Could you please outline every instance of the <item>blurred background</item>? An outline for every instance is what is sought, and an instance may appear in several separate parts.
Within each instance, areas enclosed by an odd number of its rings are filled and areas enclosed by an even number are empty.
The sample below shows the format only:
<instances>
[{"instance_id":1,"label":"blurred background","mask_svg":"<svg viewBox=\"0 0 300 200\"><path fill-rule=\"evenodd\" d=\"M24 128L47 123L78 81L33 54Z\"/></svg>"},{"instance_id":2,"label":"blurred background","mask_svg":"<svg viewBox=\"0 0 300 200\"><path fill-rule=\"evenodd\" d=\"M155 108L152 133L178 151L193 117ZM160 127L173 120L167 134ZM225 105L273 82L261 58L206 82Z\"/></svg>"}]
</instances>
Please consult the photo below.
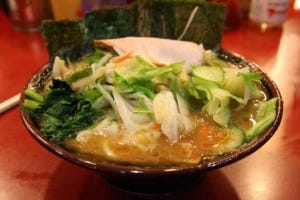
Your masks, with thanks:
<instances>
[{"instance_id":1,"label":"blurred background","mask_svg":"<svg viewBox=\"0 0 300 200\"><path fill-rule=\"evenodd\" d=\"M17 29L25 31L33 31L38 30L38 27L41 21L45 19L53 19L57 20L66 19L73 20L82 17L84 13L95 9L111 7L118 6L123 6L131 2L130 0L0 0L0 8L2 8L11 21L13 26Z\"/></svg>"},{"instance_id":2,"label":"blurred background","mask_svg":"<svg viewBox=\"0 0 300 200\"><path fill-rule=\"evenodd\" d=\"M135 0L0 0L0 8L2 8L11 21L13 26L17 29L25 31L36 31L41 21L45 19L54 19L58 20L65 19L76 19L82 17L87 12L96 9L118 6L123 6L133 2ZM293 4L295 8L299 9L300 0L225 0L206 0L219 3L225 3L227 6L226 25L226 29L235 29L239 28L242 20L248 18L249 16L252 21L259 24L265 24L280 26L284 21L289 7ZM270 24L266 18L274 20Z\"/></svg>"}]
</instances>

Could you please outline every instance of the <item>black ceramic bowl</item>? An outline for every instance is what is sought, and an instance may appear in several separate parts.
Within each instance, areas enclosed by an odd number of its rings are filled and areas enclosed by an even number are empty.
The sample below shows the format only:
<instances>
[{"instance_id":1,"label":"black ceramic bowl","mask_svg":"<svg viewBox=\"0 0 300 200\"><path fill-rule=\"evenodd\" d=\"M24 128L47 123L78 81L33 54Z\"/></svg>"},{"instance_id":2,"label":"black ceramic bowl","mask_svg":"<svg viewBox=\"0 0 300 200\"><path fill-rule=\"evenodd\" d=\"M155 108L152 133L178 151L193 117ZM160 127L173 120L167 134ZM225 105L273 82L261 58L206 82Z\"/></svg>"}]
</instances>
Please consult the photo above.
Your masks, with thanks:
<instances>
[{"instance_id":1,"label":"black ceramic bowl","mask_svg":"<svg viewBox=\"0 0 300 200\"><path fill-rule=\"evenodd\" d=\"M283 105L282 98L278 89L274 82L254 63L247 60L237 55L231 53L221 49L218 53L220 58L238 65L241 67L249 67L253 70L259 72L263 78L263 84L270 95L270 97L277 97L278 99L276 107L276 118L272 125L256 138L240 148L240 149L231 153L213 158L194 165L166 167L145 167L126 165L121 165L110 162L96 160L77 153L69 151L58 145L50 141L41 134L37 126L28 113L21 109L21 116L25 126L34 139L40 143L44 147L53 153L62 158L80 166L99 172L108 182L127 190L142 192L163 192L173 190L186 185L201 177L204 172L231 164L247 156L257 150L271 138L277 129L281 121L283 110ZM35 88L42 87L45 81L51 73L51 66L45 64L38 72L33 75L25 86L24 90L27 88ZM22 105L25 96L22 92L20 105Z\"/></svg>"}]
</instances>

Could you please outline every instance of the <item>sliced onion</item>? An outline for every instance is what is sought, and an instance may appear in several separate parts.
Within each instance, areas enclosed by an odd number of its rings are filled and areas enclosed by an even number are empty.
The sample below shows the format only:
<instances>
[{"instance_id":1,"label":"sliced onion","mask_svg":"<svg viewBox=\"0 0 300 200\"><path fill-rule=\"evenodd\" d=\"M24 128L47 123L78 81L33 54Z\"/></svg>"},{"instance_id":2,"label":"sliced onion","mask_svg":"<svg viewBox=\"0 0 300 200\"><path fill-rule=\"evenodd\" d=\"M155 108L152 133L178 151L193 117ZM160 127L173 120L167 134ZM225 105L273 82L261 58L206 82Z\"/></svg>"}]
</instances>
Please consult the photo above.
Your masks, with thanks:
<instances>
[{"instance_id":1,"label":"sliced onion","mask_svg":"<svg viewBox=\"0 0 300 200\"><path fill-rule=\"evenodd\" d=\"M171 91L167 90L164 90L160 92L154 97L153 104L153 110L156 122L162 125L161 126L162 133L166 135L170 141L172 143L176 142L178 138L178 118L177 105L173 95Z\"/></svg>"}]
</instances>

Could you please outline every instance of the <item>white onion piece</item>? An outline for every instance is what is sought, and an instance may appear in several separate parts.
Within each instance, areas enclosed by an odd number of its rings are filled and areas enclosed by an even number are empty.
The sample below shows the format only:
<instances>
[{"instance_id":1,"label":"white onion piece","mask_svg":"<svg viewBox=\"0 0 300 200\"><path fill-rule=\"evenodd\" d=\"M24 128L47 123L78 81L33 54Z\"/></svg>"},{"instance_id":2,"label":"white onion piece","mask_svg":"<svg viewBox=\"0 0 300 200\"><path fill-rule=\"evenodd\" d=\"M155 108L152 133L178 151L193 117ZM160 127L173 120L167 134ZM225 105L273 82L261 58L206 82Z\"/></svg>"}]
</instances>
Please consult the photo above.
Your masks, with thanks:
<instances>
[{"instance_id":1,"label":"white onion piece","mask_svg":"<svg viewBox=\"0 0 300 200\"><path fill-rule=\"evenodd\" d=\"M181 125L182 123L182 127L179 127L184 131L191 131L193 129L191 120L190 119L188 116L189 116L189 111L186 104L181 96L177 94L176 97L178 106L179 114L178 118L179 117L178 121L179 121Z\"/></svg>"},{"instance_id":2,"label":"white onion piece","mask_svg":"<svg viewBox=\"0 0 300 200\"><path fill-rule=\"evenodd\" d=\"M65 64L65 61L61 59L57 56L56 56L54 60L52 72L52 76L55 77L57 77L62 78L64 75L68 70L68 69Z\"/></svg>"},{"instance_id":3,"label":"white onion piece","mask_svg":"<svg viewBox=\"0 0 300 200\"><path fill-rule=\"evenodd\" d=\"M154 97L153 104L153 108L155 119L157 123L161 124L161 127L162 133L166 135L170 141L172 143L176 142L178 138L178 115L176 102L172 93L173 92L171 92L167 90L164 90L160 92Z\"/></svg>"},{"instance_id":4,"label":"white onion piece","mask_svg":"<svg viewBox=\"0 0 300 200\"><path fill-rule=\"evenodd\" d=\"M85 87L91 83L92 83L98 78L104 74L105 70L105 68L99 68L95 70L94 70L92 74L90 76L80 79L76 81L71 84L72 89L76 90L80 90L79 91L84 89Z\"/></svg>"},{"instance_id":5,"label":"white onion piece","mask_svg":"<svg viewBox=\"0 0 300 200\"><path fill-rule=\"evenodd\" d=\"M114 100L111 96L105 89L101 84L97 84L96 87L102 94L105 99L109 102L115 111L116 113L117 111L117 110Z\"/></svg>"},{"instance_id":6,"label":"white onion piece","mask_svg":"<svg viewBox=\"0 0 300 200\"><path fill-rule=\"evenodd\" d=\"M121 118L127 131L130 132L136 132L138 129L137 125L134 121L134 120L132 116L134 114L132 114L130 106L116 90L113 90L113 95L115 102L116 107Z\"/></svg>"},{"instance_id":7,"label":"white onion piece","mask_svg":"<svg viewBox=\"0 0 300 200\"><path fill-rule=\"evenodd\" d=\"M113 55L110 53L105 54L101 59L100 59L96 65L96 68L94 69L98 69L99 67L103 67L109 60Z\"/></svg>"}]
</instances>

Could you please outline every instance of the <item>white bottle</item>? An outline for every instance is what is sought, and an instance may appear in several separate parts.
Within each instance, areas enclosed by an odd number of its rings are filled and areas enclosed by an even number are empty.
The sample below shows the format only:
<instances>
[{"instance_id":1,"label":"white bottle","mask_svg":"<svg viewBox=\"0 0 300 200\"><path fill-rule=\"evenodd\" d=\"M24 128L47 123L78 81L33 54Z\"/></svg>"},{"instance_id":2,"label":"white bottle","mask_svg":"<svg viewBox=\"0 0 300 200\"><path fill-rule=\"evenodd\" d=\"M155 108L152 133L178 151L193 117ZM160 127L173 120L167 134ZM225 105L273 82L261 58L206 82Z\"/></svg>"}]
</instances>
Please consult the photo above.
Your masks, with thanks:
<instances>
[{"instance_id":1,"label":"white bottle","mask_svg":"<svg viewBox=\"0 0 300 200\"><path fill-rule=\"evenodd\" d=\"M289 6L290 0L252 0L250 8L249 17L252 21L258 24L263 28L273 27L277 26L281 26L286 19Z\"/></svg>"}]
</instances>

